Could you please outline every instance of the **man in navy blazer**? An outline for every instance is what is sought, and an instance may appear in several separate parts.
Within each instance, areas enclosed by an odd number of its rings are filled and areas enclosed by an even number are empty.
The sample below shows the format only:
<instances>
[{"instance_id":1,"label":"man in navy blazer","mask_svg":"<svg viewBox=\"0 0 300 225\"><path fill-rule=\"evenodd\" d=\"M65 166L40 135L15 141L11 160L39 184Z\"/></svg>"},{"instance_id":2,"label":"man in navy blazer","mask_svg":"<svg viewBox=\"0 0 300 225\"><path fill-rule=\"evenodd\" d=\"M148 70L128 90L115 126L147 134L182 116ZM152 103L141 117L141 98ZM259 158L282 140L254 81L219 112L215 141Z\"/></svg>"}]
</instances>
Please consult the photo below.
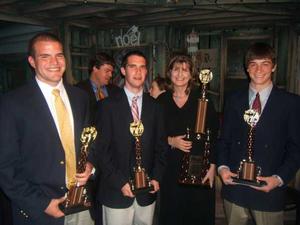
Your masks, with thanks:
<instances>
[{"instance_id":1,"label":"man in navy blazer","mask_svg":"<svg viewBox=\"0 0 300 225\"><path fill-rule=\"evenodd\" d=\"M68 113L72 127L76 158L78 160L80 149L80 138L83 128L89 124L89 108L87 95L82 91L63 82L62 78L66 65L61 42L55 35L48 33L40 33L33 37L29 44L29 54L28 61L35 71L35 78L27 84L20 88L10 92L2 98L0 109L0 122L2 130L0 137L0 186L11 200L12 204L14 225L54 225L79 224L77 219L82 218L85 224L93 224L88 211L64 217L63 212L59 210L58 204L64 201L64 196L67 191L66 183L68 182L65 171L66 165L65 152L60 137L59 125L57 120L56 109L54 105L54 97L51 93L53 89L59 89L61 97ZM90 174L91 169L89 166L84 173L76 174L76 180L79 185L85 184Z\"/></svg>"},{"instance_id":2,"label":"man in navy blazer","mask_svg":"<svg viewBox=\"0 0 300 225\"><path fill-rule=\"evenodd\" d=\"M253 217L257 225L283 225L284 193L285 187L294 176L299 167L300 157L300 145L299 98L300 97L279 89L272 82L272 74L276 68L276 58L274 50L268 45L264 43L256 43L251 46L248 51L245 58L245 62L250 78L249 89L235 92L226 98L224 113L224 121L218 145L218 171L223 181L222 194L224 199L225 209L229 225L246 224L250 212ZM241 160L247 158L247 151L249 126L243 119L244 112L252 106L257 93L259 93L261 108L260 118L255 128L255 133L253 151L253 158L256 165L260 166L262 170L262 174L256 179L266 182L265 186L259 187L238 185L232 181L232 177L236 177L239 166Z\"/></svg>"},{"instance_id":3,"label":"man in navy blazer","mask_svg":"<svg viewBox=\"0 0 300 225\"><path fill-rule=\"evenodd\" d=\"M159 189L159 185L165 164L165 159L164 155L167 149L167 139L165 133L162 110L155 100L147 93L143 93L143 86L147 73L146 57L140 51L131 51L125 55L122 64L121 71L125 78L125 86L117 95L103 100L100 105L97 122L97 128L101 134L89 159L92 164L100 166L101 174L101 181L97 195L98 199L103 205L103 225L143 224L152 225L156 194ZM136 97L137 99L138 116L144 125L144 131L141 137L142 164L149 176L154 189L151 193L147 192L134 195L130 188L129 179L134 177L133 168L136 162L135 149L135 140L131 133L129 128L135 117L131 109L132 105L132 100Z\"/></svg>"},{"instance_id":4,"label":"man in navy blazer","mask_svg":"<svg viewBox=\"0 0 300 225\"><path fill-rule=\"evenodd\" d=\"M97 108L97 102L102 99L109 96L113 95L120 90L120 88L110 83L113 73L115 65L114 59L109 55L103 52L99 52L92 57L89 62L89 66L88 67L90 76L89 79L79 82L76 86L84 90L88 93L90 99L90 103L91 121L94 122L96 112ZM101 91L102 95L101 97L99 93Z\"/></svg>"}]
</instances>

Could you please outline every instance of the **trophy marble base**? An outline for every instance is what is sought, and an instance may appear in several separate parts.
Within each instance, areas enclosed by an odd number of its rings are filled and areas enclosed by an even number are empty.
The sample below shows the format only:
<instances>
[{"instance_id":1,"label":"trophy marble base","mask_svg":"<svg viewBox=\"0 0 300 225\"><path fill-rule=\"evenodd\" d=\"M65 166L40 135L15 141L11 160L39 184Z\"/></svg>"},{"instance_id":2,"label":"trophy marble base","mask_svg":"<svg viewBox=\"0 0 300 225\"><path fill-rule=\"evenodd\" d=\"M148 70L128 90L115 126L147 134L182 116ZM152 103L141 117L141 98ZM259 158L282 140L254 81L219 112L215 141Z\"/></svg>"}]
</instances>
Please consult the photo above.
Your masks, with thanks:
<instances>
[{"instance_id":1,"label":"trophy marble base","mask_svg":"<svg viewBox=\"0 0 300 225\"><path fill-rule=\"evenodd\" d=\"M89 210L91 207L91 203L89 202L86 203L78 205L68 206L66 208L65 204L60 204L59 207L62 212L66 215L68 215L80 212L87 210Z\"/></svg>"},{"instance_id":2,"label":"trophy marble base","mask_svg":"<svg viewBox=\"0 0 300 225\"><path fill-rule=\"evenodd\" d=\"M232 179L234 183L238 184L239 185L250 186L261 187L266 185L266 182L264 181L259 181L253 180L255 181L241 179L239 178L233 177Z\"/></svg>"},{"instance_id":3,"label":"trophy marble base","mask_svg":"<svg viewBox=\"0 0 300 225\"><path fill-rule=\"evenodd\" d=\"M154 190L154 186L150 183L150 179L145 171L145 169L139 166L134 168L134 179L131 179L130 181L131 191L135 194L147 193Z\"/></svg>"},{"instance_id":4,"label":"trophy marble base","mask_svg":"<svg viewBox=\"0 0 300 225\"><path fill-rule=\"evenodd\" d=\"M87 190L86 186L72 186L68 192L65 201L60 204L59 205L60 210L66 215L77 213L83 211L88 210L91 206L92 205L88 198L87 194Z\"/></svg>"},{"instance_id":5,"label":"trophy marble base","mask_svg":"<svg viewBox=\"0 0 300 225\"><path fill-rule=\"evenodd\" d=\"M138 188L134 189L136 188L131 188L131 192L132 191L134 195L146 193L148 193L154 190L154 188L152 185L147 187L142 188Z\"/></svg>"}]
</instances>

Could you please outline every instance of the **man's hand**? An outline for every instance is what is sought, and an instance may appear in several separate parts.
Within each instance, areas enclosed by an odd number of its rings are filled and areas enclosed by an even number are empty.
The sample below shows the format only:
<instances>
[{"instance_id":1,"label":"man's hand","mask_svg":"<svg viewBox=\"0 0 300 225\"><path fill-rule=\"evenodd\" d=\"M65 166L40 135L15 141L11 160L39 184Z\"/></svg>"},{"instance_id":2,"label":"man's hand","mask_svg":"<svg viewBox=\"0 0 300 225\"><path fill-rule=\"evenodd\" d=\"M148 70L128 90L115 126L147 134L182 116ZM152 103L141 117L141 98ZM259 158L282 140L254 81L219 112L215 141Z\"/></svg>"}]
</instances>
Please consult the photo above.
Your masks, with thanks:
<instances>
[{"instance_id":1,"label":"man's hand","mask_svg":"<svg viewBox=\"0 0 300 225\"><path fill-rule=\"evenodd\" d=\"M205 177L203 178L202 183L203 185L208 179L211 189L213 186L215 175L215 168L216 168L215 164L210 164L210 167Z\"/></svg>"},{"instance_id":2,"label":"man's hand","mask_svg":"<svg viewBox=\"0 0 300 225\"><path fill-rule=\"evenodd\" d=\"M153 193L152 194L157 192L157 190L158 192L160 188L159 183L159 182L155 180L151 180L150 183L153 185L154 189L154 190L149 193Z\"/></svg>"},{"instance_id":3,"label":"man's hand","mask_svg":"<svg viewBox=\"0 0 300 225\"><path fill-rule=\"evenodd\" d=\"M228 168L224 167L226 168L222 168L219 172L219 174L222 180L225 185L232 185L236 184L232 181L232 177L236 177L238 175L234 173L232 173Z\"/></svg>"},{"instance_id":4,"label":"man's hand","mask_svg":"<svg viewBox=\"0 0 300 225\"><path fill-rule=\"evenodd\" d=\"M82 173L77 173L76 176L76 181L78 186L80 186L85 185L91 175L93 169L93 165L89 162L86 163L85 171Z\"/></svg>"},{"instance_id":5,"label":"man's hand","mask_svg":"<svg viewBox=\"0 0 300 225\"><path fill-rule=\"evenodd\" d=\"M59 218L64 216L64 213L59 209L58 205L64 201L65 199L65 197L63 197L59 199L52 199L49 204L47 208L43 211L47 214L55 218Z\"/></svg>"},{"instance_id":6,"label":"man's hand","mask_svg":"<svg viewBox=\"0 0 300 225\"><path fill-rule=\"evenodd\" d=\"M121 191L124 197L125 196L133 198L135 197L132 192L130 187L129 183L126 183L121 189Z\"/></svg>"},{"instance_id":7,"label":"man's hand","mask_svg":"<svg viewBox=\"0 0 300 225\"><path fill-rule=\"evenodd\" d=\"M257 190L265 192L269 192L280 185L281 184L280 180L276 177L271 176L267 177L263 177L259 176L258 178L257 176L257 180L261 181L265 181L266 183L267 184L261 187L251 186L253 188Z\"/></svg>"}]
</instances>

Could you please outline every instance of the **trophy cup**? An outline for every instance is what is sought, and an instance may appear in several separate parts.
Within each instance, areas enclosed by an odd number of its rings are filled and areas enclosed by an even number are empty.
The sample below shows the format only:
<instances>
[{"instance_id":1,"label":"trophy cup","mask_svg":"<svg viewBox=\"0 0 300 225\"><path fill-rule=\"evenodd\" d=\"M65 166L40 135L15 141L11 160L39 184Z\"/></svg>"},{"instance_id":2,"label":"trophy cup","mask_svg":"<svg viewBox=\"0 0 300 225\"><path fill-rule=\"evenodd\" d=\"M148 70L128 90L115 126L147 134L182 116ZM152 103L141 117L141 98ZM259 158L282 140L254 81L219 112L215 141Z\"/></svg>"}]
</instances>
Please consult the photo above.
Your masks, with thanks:
<instances>
[{"instance_id":1,"label":"trophy cup","mask_svg":"<svg viewBox=\"0 0 300 225\"><path fill-rule=\"evenodd\" d=\"M208 180L203 184L202 181L206 174L210 166L209 158L210 150L210 135L211 131L205 127L206 121L206 117L208 101L206 97L206 92L207 84L211 81L213 76L211 70L205 69L200 71L199 78L202 84L202 97L198 101L198 109L196 118L195 131L194 129L195 136L194 141L204 141L204 153L200 155L194 155L189 152L184 154L182 161L181 171L179 177L179 183L183 184L202 185L210 185ZM191 141L191 136L189 128L187 128L186 139Z\"/></svg>"},{"instance_id":2,"label":"trophy cup","mask_svg":"<svg viewBox=\"0 0 300 225\"><path fill-rule=\"evenodd\" d=\"M136 161L136 165L133 169L134 174L134 178L130 179L130 186L133 193L134 194L143 193L148 192L154 190L154 187L151 185L150 180L145 170L146 169L142 167L142 151L140 139L144 131L144 127L141 121L137 121L130 123L130 131L133 136L135 139L135 145Z\"/></svg>"},{"instance_id":3,"label":"trophy cup","mask_svg":"<svg viewBox=\"0 0 300 225\"><path fill-rule=\"evenodd\" d=\"M232 178L235 183L248 186L258 186L258 187L262 186L266 184L264 181L260 181L256 179L256 177L261 175L261 167L257 166L253 159L253 147L255 132L255 127L257 123L259 120L260 115L257 111L253 109L250 109L245 111L244 115L244 119L246 123L250 126L250 128L248 136L247 157L247 159L243 159L240 163L239 169L238 169L237 173L237 177Z\"/></svg>"},{"instance_id":4,"label":"trophy cup","mask_svg":"<svg viewBox=\"0 0 300 225\"><path fill-rule=\"evenodd\" d=\"M67 215L75 213L89 209L91 207L91 203L89 199L88 198L87 192L87 188L85 185L81 186L75 184L70 187L68 192L66 194L66 198L64 202L59 205L60 210L64 212L65 215ZM87 160L88 152L88 148L91 142L94 141L97 135L97 131L96 131L95 127L87 127L83 129L80 140L82 145L81 148L80 156L77 167L76 172L78 173L82 173L85 171L85 167Z\"/></svg>"}]
</instances>

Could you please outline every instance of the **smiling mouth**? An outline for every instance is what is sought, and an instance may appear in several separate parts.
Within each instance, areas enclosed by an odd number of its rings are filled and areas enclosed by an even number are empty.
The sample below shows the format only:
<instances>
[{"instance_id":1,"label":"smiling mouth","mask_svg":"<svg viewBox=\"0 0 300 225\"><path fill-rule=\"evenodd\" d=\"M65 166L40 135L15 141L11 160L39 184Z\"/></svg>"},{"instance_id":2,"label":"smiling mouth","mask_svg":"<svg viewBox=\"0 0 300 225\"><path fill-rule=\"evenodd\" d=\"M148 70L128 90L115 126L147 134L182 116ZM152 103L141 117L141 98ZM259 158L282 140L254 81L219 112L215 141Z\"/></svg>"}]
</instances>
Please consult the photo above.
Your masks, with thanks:
<instances>
[{"instance_id":1,"label":"smiling mouth","mask_svg":"<svg viewBox=\"0 0 300 225\"><path fill-rule=\"evenodd\" d=\"M60 68L49 68L48 71L52 72L56 72L60 71Z\"/></svg>"}]
</instances>

